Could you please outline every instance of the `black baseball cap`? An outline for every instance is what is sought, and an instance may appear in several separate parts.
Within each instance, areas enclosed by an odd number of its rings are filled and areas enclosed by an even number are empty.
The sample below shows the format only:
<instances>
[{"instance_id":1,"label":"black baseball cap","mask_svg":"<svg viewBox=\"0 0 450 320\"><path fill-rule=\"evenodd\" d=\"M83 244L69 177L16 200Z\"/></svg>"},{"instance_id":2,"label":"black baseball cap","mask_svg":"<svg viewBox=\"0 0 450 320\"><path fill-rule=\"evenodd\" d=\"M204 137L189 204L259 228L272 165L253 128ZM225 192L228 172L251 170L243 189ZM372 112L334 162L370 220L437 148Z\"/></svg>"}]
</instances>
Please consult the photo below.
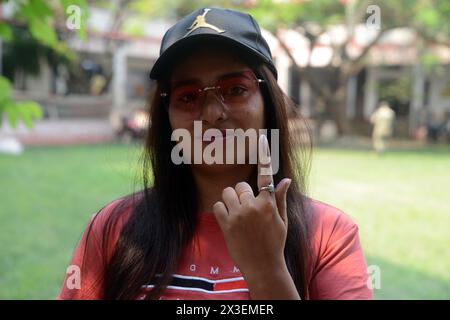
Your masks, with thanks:
<instances>
[{"instance_id":1,"label":"black baseball cap","mask_svg":"<svg viewBox=\"0 0 450 320\"><path fill-rule=\"evenodd\" d=\"M277 71L273 61L270 49L266 41L262 36L259 26L252 16L248 14L234 10L218 8L201 8L182 18L166 32L162 40L160 51L160 55L153 66L150 72L150 78L154 79L158 79L164 76L167 69L185 50L194 45L204 41L208 42L219 41L227 44L253 59L258 59L267 65L277 79Z\"/></svg>"}]
</instances>

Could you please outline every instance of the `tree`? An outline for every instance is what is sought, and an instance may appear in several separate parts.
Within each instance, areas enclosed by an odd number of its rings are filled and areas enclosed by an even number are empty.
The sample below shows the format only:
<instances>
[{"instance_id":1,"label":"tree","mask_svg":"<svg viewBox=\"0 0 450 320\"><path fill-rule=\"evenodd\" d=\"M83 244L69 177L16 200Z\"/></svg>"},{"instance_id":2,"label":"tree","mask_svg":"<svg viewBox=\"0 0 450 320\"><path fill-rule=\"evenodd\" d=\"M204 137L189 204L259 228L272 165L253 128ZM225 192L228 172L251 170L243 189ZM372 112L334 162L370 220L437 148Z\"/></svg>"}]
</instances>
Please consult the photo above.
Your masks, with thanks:
<instances>
[{"instance_id":1,"label":"tree","mask_svg":"<svg viewBox=\"0 0 450 320\"><path fill-rule=\"evenodd\" d=\"M365 65L367 56L370 51L387 31L394 28L407 27L415 30L419 39L423 39L426 43L450 45L450 22L448 18L450 11L450 2L443 0L400 0L396 1L330 0L321 0L307 1L293 0L279 1L262 0L254 2L249 10L263 26L272 32L278 39L295 68L310 85L319 101L324 104L327 111L335 121L340 134L350 133L350 127L345 112L347 88L347 84L350 77L357 74ZM280 35L283 29L291 29L299 31L309 40L311 49L315 47L320 36L336 25L340 25L346 28L346 39L339 43L331 43L333 53L329 63L325 68L329 74L334 74L334 81L327 83L320 82L314 78L311 67L310 60L306 66L300 66L289 50L289 44L285 43ZM359 23L367 23L370 14L369 5L373 8L378 9L381 17L378 33L367 45L357 57L350 57L347 52L350 43L354 36L354 27ZM427 57L423 49L422 57Z\"/></svg>"},{"instance_id":2,"label":"tree","mask_svg":"<svg viewBox=\"0 0 450 320\"><path fill-rule=\"evenodd\" d=\"M255 17L262 27L272 32L278 39L280 44L292 62L293 67L300 73L303 80L307 81L315 94L317 103L323 105L328 114L335 122L340 134L350 133L350 127L345 112L347 96L347 84L350 78L359 73L366 64L368 54L386 32L399 27L407 27L415 30L418 36L424 43L421 53L422 63L432 64L436 61L427 52L427 44L450 44L450 21L447 17L450 13L450 2L443 0L398 0L394 1L382 0L369 1L365 0L228 0L215 1L197 0L190 1L180 0L153 1L149 0L133 0L127 2L126 8L134 18L139 15L142 19L133 19L133 21L144 21L150 17L161 17L175 20L184 15L202 6L223 7L233 8L249 12ZM331 27L338 25L344 27L346 32L345 41L331 43L333 53L329 63L323 70L332 77L332 81L325 83L314 77L310 61L311 49L309 53L309 61L306 66L300 66L287 48L293 44L285 43L281 35L283 30L290 29L296 30L305 36L310 42L310 48L314 48L323 34L329 31ZM372 25L379 30L376 35L356 58L348 54L348 49L354 37L354 31L357 24L374 24L370 21L377 10L380 15L380 25ZM134 30L140 29L134 23Z\"/></svg>"},{"instance_id":3,"label":"tree","mask_svg":"<svg viewBox=\"0 0 450 320\"><path fill-rule=\"evenodd\" d=\"M85 0L24 0L22 1L10 0L1 2L6 3L14 8L14 15L13 19L6 21L0 21L0 42L12 43L19 40L18 32L24 31L31 38L30 42L34 41L46 50L42 51L47 55L54 55L70 60L74 58L73 54L61 39L64 32L68 32L65 22L70 18L71 8L76 7L85 14L80 17L81 21L76 29L80 37L85 38L86 34L83 21L85 21L87 12L87 4ZM34 101L20 102L14 101L12 97L12 87L9 79L3 76L0 67L0 126L2 125L3 116L6 115L11 126L15 128L20 120L28 127L32 127L34 120L38 119L42 117L42 111L39 105ZM18 65L13 67L18 68L23 68L30 72L38 72L39 70L33 70L33 63L26 65ZM34 63L34 68L36 68L36 63Z\"/></svg>"},{"instance_id":4,"label":"tree","mask_svg":"<svg viewBox=\"0 0 450 320\"><path fill-rule=\"evenodd\" d=\"M95 5L108 8L112 11L113 21L110 30L116 32L139 34L145 21L154 17L166 18L175 20L202 6L225 7L247 11L253 15L264 28L272 32L278 39L295 68L310 85L315 94L318 103L322 104L327 112L335 121L340 134L350 133L350 127L345 112L347 96L347 85L350 78L359 73L366 64L368 54L386 32L394 28L407 27L416 31L419 41L422 63L430 65L436 64L428 49L430 44L450 45L450 21L447 17L450 13L450 2L443 0L399 0L395 1L379 0L370 1L366 0L222 0L215 1L199 0L168 0L164 1L150 0L116 0L112 1L95 1ZM329 64L323 68L334 80L326 83L320 82L314 76L310 62L311 52L306 66L300 66L287 48L291 45L284 42L281 36L283 30L292 29L302 33L310 42L310 48L314 48L323 34L329 31L331 27L338 25L345 27L346 33L345 41L331 42L333 54ZM58 1L26 0L20 2L19 8L23 20L27 21L30 31L36 39L56 50L63 48L62 43L58 41L51 29L43 21L52 15ZM348 50L354 35L355 25L362 23L366 24L374 13L368 8L378 8L381 18L377 34L367 45L357 57L349 56ZM59 7L66 9L70 4L79 3L82 8L86 6L85 1L59 0ZM105 39L110 57L118 47L118 43L113 39ZM5 25L0 23L0 35L9 33ZM61 18L61 10L56 10ZM45 32L38 32L42 27Z\"/></svg>"}]
</instances>

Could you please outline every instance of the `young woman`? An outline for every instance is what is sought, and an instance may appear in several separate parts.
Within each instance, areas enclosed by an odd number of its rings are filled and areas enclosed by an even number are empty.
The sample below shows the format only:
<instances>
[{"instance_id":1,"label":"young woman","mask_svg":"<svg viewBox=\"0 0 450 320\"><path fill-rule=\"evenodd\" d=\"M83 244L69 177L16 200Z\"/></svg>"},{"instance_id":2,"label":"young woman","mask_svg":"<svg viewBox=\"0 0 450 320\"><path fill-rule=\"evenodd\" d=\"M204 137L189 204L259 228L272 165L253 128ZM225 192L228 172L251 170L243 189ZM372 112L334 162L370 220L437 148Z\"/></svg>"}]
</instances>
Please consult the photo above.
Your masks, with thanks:
<instances>
[{"instance_id":1,"label":"young woman","mask_svg":"<svg viewBox=\"0 0 450 320\"><path fill-rule=\"evenodd\" d=\"M144 190L110 203L93 216L76 250L58 298L63 299L369 299L373 297L367 282L367 267L358 236L358 228L345 213L329 205L306 197L305 184L310 147L308 141L294 145L293 136L288 131L288 114L294 114L293 104L282 92L276 81L277 73L268 47L256 22L249 15L232 10L202 8L183 18L168 30L162 41L160 56L149 75L158 82L150 104L150 124L143 164ZM193 161L199 155L203 157L213 142L219 146L215 151L234 152L229 161L215 162ZM238 136L231 134L237 130L260 133L265 128L268 134L259 134L256 152L249 138L243 146L226 144ZM182 149L182 163L174 156L180 141L174 141L175 132L184 133L183 144L193 146L192 150ZM213 139L209 139L205 134L209 129L217 129ZM257 152L258 163L251 163L250 159ZM239 152L245 161L237 161ZM201 124L201 135L195 128ZM152 186L148 183L153 174Z\"/></svg>"}]
</instances>

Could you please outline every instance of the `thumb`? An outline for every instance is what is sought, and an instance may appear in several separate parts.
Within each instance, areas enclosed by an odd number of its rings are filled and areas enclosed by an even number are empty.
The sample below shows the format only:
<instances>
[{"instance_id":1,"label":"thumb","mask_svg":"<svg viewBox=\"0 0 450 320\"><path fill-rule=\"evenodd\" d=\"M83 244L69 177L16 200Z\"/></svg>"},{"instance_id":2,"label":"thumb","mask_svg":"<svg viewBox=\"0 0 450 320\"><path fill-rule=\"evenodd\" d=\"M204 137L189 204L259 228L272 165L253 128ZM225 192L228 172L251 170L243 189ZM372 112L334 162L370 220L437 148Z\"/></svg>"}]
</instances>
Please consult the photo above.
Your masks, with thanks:
<instances>
[{"instance_id":1,"label":"thumb","mask_svg":"<svg viewBox=\"0 0 450 320\"><path fill-rule=\"evenodd\" d=\"M287 178L286 178L281 181L278 184L275 191L275 196L278 210L281 217L286 224L287 222L286 198L287 192L287 191L292 181L291 179Z\"/></svg>"}]
</instances>

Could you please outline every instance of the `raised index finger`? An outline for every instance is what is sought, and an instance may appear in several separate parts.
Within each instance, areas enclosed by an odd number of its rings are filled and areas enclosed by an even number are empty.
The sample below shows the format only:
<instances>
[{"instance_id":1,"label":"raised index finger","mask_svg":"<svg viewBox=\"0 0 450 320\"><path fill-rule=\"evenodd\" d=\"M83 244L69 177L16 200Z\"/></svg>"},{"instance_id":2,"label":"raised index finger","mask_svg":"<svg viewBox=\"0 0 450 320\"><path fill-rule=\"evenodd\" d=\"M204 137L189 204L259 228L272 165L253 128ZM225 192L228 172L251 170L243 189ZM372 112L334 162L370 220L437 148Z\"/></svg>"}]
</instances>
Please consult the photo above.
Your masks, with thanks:
<instances>
[{"instance_id":1,"label":"raised index finger","mask_svg":"<svg viewBox=\"0 0 450 320\"><path fill-rule=\"evenodd\" d=\"M273 183L272 168L269 144L266 136L264 134L259 137L258 160L258 173L257 180L258 190Z\"/></svg>"}]
</instances>

